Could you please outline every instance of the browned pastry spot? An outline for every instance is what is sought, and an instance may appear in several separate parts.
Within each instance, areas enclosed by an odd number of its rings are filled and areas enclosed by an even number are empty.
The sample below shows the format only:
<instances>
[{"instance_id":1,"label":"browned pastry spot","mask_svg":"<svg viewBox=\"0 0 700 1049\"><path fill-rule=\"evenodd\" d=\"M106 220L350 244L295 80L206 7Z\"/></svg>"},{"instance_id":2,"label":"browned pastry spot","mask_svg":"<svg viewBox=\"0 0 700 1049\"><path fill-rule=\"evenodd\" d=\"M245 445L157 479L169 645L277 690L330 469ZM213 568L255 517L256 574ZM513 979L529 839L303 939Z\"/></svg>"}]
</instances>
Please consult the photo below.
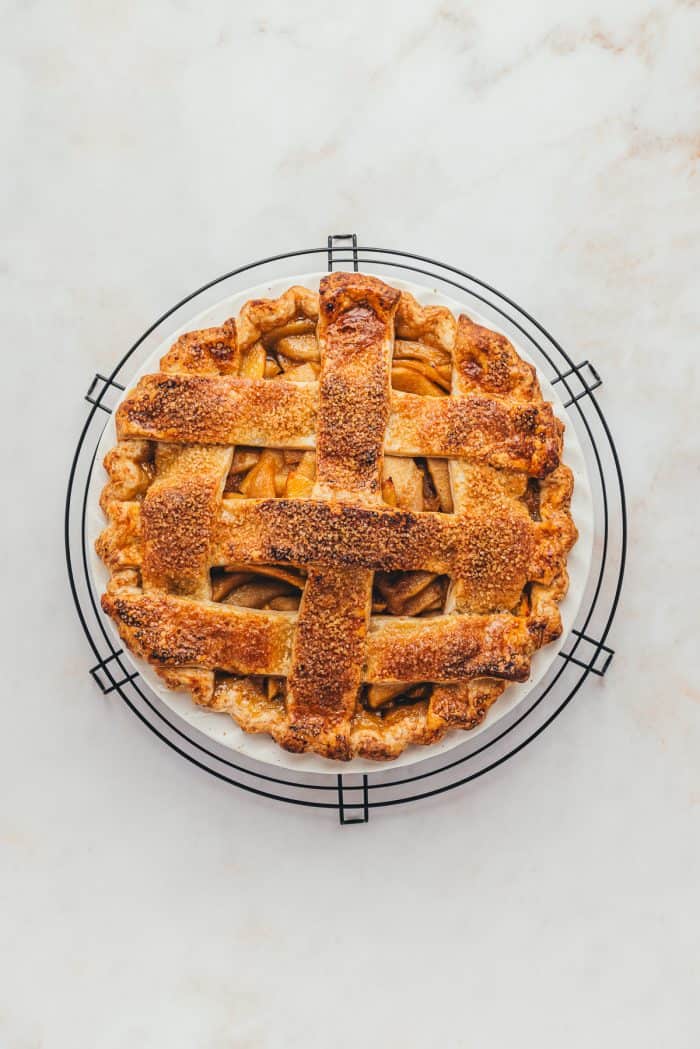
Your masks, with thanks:
<instances>
[{"instance_id":1,"label":"browned pastry spot","mask_svg":"<svg viewBox=\"0 0 700 1049\"><path fill-rule=\"evenodd\" d=\"M191 375L207 375L236 374L238 363L237 334L235 320L229 319L221 327L186 333L180 336L160 362L162 372L179 372Z\"/></svg>"}]
</instances>

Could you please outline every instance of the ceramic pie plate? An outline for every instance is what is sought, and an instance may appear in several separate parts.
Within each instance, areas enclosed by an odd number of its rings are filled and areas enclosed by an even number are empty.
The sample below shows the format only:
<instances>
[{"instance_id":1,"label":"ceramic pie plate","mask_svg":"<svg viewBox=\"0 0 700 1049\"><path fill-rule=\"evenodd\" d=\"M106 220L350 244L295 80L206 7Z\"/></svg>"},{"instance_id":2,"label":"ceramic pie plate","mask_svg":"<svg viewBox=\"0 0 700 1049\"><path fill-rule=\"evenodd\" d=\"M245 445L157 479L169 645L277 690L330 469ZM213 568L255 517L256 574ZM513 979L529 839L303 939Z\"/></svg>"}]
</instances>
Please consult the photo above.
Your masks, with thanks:
<instances>
[{"instance_id":1,"label":"ceramic pie plate","mask_svg":"<svg viewBox=\"0 0 700 1049\"><path fill-rule=\"evenodd\" d=\"M563 625L562 637L534 653L529 681L510 684L479 726L468 733L454 729L442 741L428 747L412 745L391 762L374 762L358 758L347 762L331 761L313 753L289 754L265 734L246 734L229 715L197 707L187 694L173 692L165 686L151 666L125 648L121 659L138 671L143 686L155 694L177 719L233 752L281 769L336 775L338 771L374 772L408 766L443 754L475 738L515 710L542 679L556 659L573 626L584 594L591 564L594 526L593 502L585 458L572 421L555 387L536 369L542 392L566 427L563 460L574 473L574 486L571 513L580 535L568 558L569 591L559 606ZM158 362L180 333L218 325L238 313L247 299L278 296L295 283L317 291L323 272L286 277L236 293L192 317L163 341L130 378L121 380L130 390L142 375L158 371ZM101 461L117 441L113 412L108 419L100 439L88 488L85 531L92 582L97 598L105 591L110 574L95 552L94 542L107 523L99 506L99 495L107 479ZM392 286L410 292L423 305L444 305L456 314L465 313L483 326L499 331L498 326L471 306L430 287L388 277ZM537 365L518 340L507 334L521 358ZM105 615L104 620L117 648L123 646L113 622Z\"/></svg>"}]
</instances>

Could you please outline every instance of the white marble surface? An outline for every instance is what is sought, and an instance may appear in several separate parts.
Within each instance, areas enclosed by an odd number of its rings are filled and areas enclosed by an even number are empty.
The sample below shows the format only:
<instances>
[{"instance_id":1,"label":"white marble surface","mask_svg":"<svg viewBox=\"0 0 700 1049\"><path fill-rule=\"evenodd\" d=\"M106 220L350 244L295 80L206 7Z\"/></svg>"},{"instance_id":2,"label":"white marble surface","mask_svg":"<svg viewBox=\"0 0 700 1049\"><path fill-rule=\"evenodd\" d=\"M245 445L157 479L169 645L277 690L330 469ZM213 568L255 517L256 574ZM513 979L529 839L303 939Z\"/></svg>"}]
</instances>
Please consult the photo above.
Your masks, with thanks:
<instances>
[{"instance_id":1,"label":"white marble surface","mask_svg":"<svg viewBox=\"0 0 700 1049\"><path fill-rule=\"evenodd\" d=\"M697 305L700 10L696 4L598 0L455 3L209 3L45 3L4 6L1 79L5 484L2 624L4 684L1 778L0 1046L4 1049L267 1049L326 1046L586 1047L693 1048L700 1039L698 885L700 874L700 689L696 643L698 435ZM91 659L68 596L60 535L66 474L84 412L83 389L150 320L184 292L237 263L349 229L376 243L404 246L464 265L513 294L580 356L591 356L606 378L602 401L616 432L629 488L631 525L629 575L611 641L618 653L604 683L592 682L551 729L516 760L460 792L341 831L333 819L245 797L188 766L146 733L118 700L101 698L86 673Z\"/></svg>"}]
</instances>

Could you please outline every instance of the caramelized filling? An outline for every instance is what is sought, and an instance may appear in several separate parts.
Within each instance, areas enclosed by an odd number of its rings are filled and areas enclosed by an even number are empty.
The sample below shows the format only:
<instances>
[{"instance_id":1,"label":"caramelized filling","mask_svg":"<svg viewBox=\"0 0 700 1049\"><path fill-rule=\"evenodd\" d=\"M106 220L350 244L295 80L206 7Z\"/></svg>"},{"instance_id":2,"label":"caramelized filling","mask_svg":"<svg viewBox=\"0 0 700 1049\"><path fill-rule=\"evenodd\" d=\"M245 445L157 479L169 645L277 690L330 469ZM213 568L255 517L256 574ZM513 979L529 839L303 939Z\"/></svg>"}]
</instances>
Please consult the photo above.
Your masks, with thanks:
<instances>
[{"instance_id":1,"label":"caramelized filling","mask_svg":"<svg viewBox=\"0 0 700 1049\"><path fill-rule=\"evenodd\" d=\"M138 502L142 502L156 475L156 466L155 462L156 446L155 441L139 440L133 440L128 443L127 450L119 456L122 475L118 484L121 496ZM116 449L114 454L110 453L108 458L115 458L117 454Z\"/></svg>"},{"instance_id":2,"label":"caramelized filling","mask_svg":"<svg viewBox=\"0 0 700 1049\"><path fill-rule=\"evenodd\" d=\"M540 521L540 481L536 478L528 478L527 486L521 500L525 505L532 519L536 521Z\"/></svg>"},{"instance_id":3,"label":"caramelized filling","mask_svg":"<svg viewBox=\"0 0 700 1049\"><path fill-rule=\"evenodd\" d=\"M403 706L411 705L429 700L433 685L427 683L407 686L403 684L374 684L363 686L360 697L361 704L367 709L382 716L390 710Z\"/></svg>"},{"instance_id":4,"label":"caramelized filling","mask_svg":"<svg viewBox=\"0 0 700 1049\"><path fill-rule=\"evenodd\" d=\"M316 335L316 323L308 318L300 317L266 335L243 352L238 374L247 378L283 378L288 381L314 381L318 379L320 368L320 352ZM393 389L425 396L443 396L451 392L451 359L448 351L411 340L397 339L394 345L391 379Z\"/></svg>"},{"instance_id":5,"label":"caramelized filling","mask_svg":"<svg viewBox=\"0 0 700 1049\"><path fill-rule=\"evenodd\" d=\"M249 347L243 352L239 368L239 375L246 378L259 379L265 378L272 379L283 378L287 381L304 382L312 382L317 380L320 369L320 353L316 336L316 323L311 319L300 317L286 325L264 335L261 340Z\"/></svg>"},{"instance_id":6,"label":"caramelized filling","mask_svg":"<svg viewBox=\"0 0 700 1049\"><path fill-rule=\"evenodd\" d=\"M280 611L294 611L298 609L306 577L303 571L283 566L257 566L253 569L244 565L232 565L221 568L211 569L212 601L254 609Z\"/></svg>"},{"instance_id":7,"label":"caramelized filling","mask_svg":"<svg viewBox=\"0 0 700 1049\"><path fill-rule=\"evenodd\" d=\"M227 496L246 498L309 498L315 478L315 452L263 449L240 446L235 451L224 491Z\"/></svg>"},{"instance_id":8,"label":"caramelized filling","mask_svg":"<svg viewBox=\"0 0 700 1049\"><path fill-rule=\"evenodd\" d=\"M286 682L283 678L252 675L241 678L227 673L217 672L215 676L217 685L238 680L245 682L246 687L251 688L258 694L261 700L270 700L283 702L286 697Z\"/></svg>"},{"instance_id":9,"label":"caramelized filling","mask_svg":"<svg viewBox=\"0 0 700 1049\"><path fill-rule=\"evenodd\" d=\"M395 341L392 368L392 387L397 390L427 396L443 396L450 393L452 364L450 354L445 350L409 340L398 339Z\"/></svg>"},{"instance_id":10,"label":"caramelized filling","mask_svg":"<svg viewBox=\"0 0 700 1049\"><path fill-rule=\"evenodd\" d=\"M431 511L449 513L453 512L453 506L447 461L433 458L405 458L394 456L384 456L382 486L382 496L386 504L415 512Z\"/></svg>"},{"instance_id":11,"label":"caramelized filling","mask_svg":"<svg viewBox=\"0 0 700 1049\"><path fill-rule=\"evenodd\" d=\"M418 617L432 616L443 612L449 581L448 576L435 574L425 571L389 572L377 571L374 577L372 614Z\"/></svg>"}]
</instances>

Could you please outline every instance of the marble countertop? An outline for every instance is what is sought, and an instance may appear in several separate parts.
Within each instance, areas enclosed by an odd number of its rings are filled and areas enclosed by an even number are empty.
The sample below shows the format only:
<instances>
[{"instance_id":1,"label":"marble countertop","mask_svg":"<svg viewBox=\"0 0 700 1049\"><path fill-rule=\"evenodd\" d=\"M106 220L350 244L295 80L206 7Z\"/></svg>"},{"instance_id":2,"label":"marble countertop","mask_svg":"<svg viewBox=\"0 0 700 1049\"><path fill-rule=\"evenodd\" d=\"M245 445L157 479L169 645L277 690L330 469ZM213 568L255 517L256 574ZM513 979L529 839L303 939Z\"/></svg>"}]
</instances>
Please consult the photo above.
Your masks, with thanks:
<instances>
[{"instance_id":1,"label":"marble countertop","mask_svg":"<svg viewBox=\"0 0 700 1049\"><path fill-rule=\"evenodd\" d=\"M599 2L356 3L339 8L319 2L197 5L189 0L104 5L40 2L6 10L0 79L5 146L2 176L2 277L8 381L3 385L6 455L3 745L0 865L4 915L0 933L0 1045L5 1049L260 1049L363 1046L554 1047L696 1047L700 1035L698 885L700 877L700 684L697 655L698 324L700 7L691 3ZM340 829L334 818L245 796L186 764L145 731L118 700L100 695L87 673L92 660L69 597L63 554L63 501L69 463L86 412L82 392L164 308L205 280L253 258L314 243L350 228L372 243L403 247L461 265L509 293L543 322L577 358L592 358L606 379L600 397L619 446L629 495L630 557L619 614L610 639L617 656L603 681L589 682L552 728L518 757L467 788L413 807L375 814L366 826Z\"/></svg>"}]
</instances>

